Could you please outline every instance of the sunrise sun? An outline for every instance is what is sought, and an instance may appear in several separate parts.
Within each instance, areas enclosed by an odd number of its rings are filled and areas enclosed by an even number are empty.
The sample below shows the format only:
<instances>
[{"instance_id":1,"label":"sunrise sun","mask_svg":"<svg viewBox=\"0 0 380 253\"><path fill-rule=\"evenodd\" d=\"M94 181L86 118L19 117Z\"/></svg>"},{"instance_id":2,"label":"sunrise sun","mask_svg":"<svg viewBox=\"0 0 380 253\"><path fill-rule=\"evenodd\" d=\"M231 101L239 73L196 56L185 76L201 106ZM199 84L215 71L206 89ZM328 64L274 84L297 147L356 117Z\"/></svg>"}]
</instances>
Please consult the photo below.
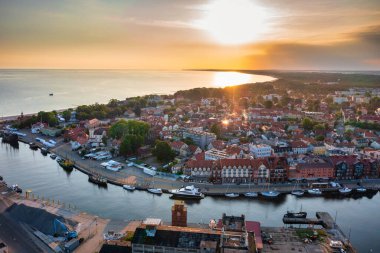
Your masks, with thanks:
<instances>
[{"instance_id":1,"label":"sunrise sun","mask_svg":"<svg viewBox=\"0 0 380 253\"><path fill-rule=\"evenodd\" d=\"M206 31L218 42L222 44L232 45L249 43L258 40L266 28L266 13L265 9L248 0L236 0L232 1L228 0L219 0L211 3L204 8L205 15L199 22L199 26Z\"/></svg>"}]
</instances>

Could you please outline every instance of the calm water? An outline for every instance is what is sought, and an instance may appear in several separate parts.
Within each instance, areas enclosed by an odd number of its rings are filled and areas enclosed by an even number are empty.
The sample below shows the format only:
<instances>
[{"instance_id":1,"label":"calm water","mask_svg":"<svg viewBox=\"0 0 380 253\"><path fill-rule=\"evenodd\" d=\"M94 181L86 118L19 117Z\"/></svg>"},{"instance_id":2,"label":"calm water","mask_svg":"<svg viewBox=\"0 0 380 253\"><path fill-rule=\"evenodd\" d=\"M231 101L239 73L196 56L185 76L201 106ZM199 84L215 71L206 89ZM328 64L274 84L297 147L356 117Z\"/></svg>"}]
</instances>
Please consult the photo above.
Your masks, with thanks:
<instances>
[{"instance_id":1,"label":"calm water","mask_svg":"<svg viewBox=\"0 0 380 253\"><path fill-rule=\"evenodd\" d=\"M128 192L117 186L109 185L107 189L101 188L88 182L88 177L80 172L75 170L69 175L50 158L42 156L40 151L31 151L27 145L20 143L19 149L15 149L6 144L0 143L0 173L9 184L18 183L22 189L31 189L36 194L73 204L82 210L103 217L112 219L116 221L120 220L143 219L147 217L158 217L170 221L170 208L173 202L167 195L157 196L140 191ZM212 218L219 218L223 212L236 215L245 214L248 219L261 221L263 226L282 226L282 215L288 210L297 210L301 208L311 214L317 211L327 211L334 215L338 212L337 221L347 236L351 227L351 237L354 244L361 252L367 252L371 249L375 252L380 252L380 211L380 193L355 199L351 198L298 198L288 195L276 201L271 201L239 199L228 200L221 198L214 198L208 197L198 202L188 202L188 218L190 222L207 222Z\"/></svg>"},{"instance_id":2,"label":"calm water","mask_svg":"<svg viewBox=\"0 0 380 253\"><path fill-rule=\"evenodd\" d=\"M150 94L169 94L179 90L188 89L198 87L220 87L255 82L271 81L275 79L269 76L253 75L231 72L182 71L141 71L119 70L0 70L0 117L18 115L22 112L24 113L33 113L43 110L47 111L57 109L62 109L69 108L84 104L101 103L107 103L111 98L122 99L128 97L145 95ZM49 96L50 93L54 93L54 96Z\"/></svg>"}]
</instances>

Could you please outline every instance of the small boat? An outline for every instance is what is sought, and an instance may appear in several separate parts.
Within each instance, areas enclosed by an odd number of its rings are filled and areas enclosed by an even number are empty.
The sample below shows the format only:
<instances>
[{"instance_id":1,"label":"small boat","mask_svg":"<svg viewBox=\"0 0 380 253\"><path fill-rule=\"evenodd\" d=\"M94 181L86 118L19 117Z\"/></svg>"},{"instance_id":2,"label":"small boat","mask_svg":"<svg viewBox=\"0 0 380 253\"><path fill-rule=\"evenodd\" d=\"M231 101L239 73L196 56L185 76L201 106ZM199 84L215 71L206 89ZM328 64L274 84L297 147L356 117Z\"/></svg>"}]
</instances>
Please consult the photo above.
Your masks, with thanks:
<instances>
[{"instance_id":1,"label":"small boat","mask_svg":"<svg viewBox=\"0 0 380 253\"><path fill-rule=\"evenodd\" d=\"M347 194L351 193L352 189L345 187L340 189L339 188L339 192L342 194Z\"/></svg>"},{"instance_id":2,"label":"small boat","mask_svg":"<svg viewBox=\"0 0 380 253\"><path fill-rule=\"evenodd\" d=\"M32 142L30 142L29 145L30 149L35 150L39 149L38 148L38 145L36 143Z\"/></svg>"},{"instance_id":3,"label":"small boat","mask_svg":"<svg viewBox=\"0 0 380 253\"><path fill-rule=\"evenodd\" d=\"M235 198L239 197L239 194L237 193L227 193L226 192L225 197L231 198Z\"/></svg>"},{"instance_id":4,"label":"small boat","mask_svg":"<svg viewBox=\"0 0 380 253\"><path fill-rule=\"evenodd\" d=\"M53 154L52 155L51 153L50 158L54 160L57 158L57 155Z\"/></svg>"},{"instance_id":5,"label":"small boat","mask_svg":"<svg viewBox=\"0 0 380 253\"><path fill-rule=\"evenodd\" d=\"M54 94L53 93L49 93L49 96L53 96Z\"/></svg>"},{"instance_id":6,"label":"small boat","mask_svg":"<svg viewBox=\"0 0 380 253\"><path fill-rule=\"evenodd\" d=\"M88 180L90 181L88 182L91 182L95 184L99 184L98 185L107 187L107 179L99 175L90 175Z\"/></svg>"},{"instance_id":7,"label":"small boat","mask_svg":"<svg viewBox=\"0 0 380 253\"><path fill-rule=\"evenodd\" d=\"M14 192L18 193L22 193L22 189L16 184L15 184L11 186L11 188Z\"/></svg>"},{"instance_id":8,"label":"small boat","mask_svg":"<svg viewBox=\"0 0 380 253\"><path fill-rule=\"evenodd\" d=\"M304 195L304 191L302 190L295 190L291 191L291 194L295 196L303 196Z\"/></svg>"},{"instance_id":9,"label":"small boat","mask_svg":"<svg viewBox=\"0 0 380 253\"><path fill-rule=\"evenodd\" d=\"M248 192L243 194L245 195L243 196L248 197L257 197L258 195L258 193L256 192Z\"/></svg>"},{"instance_id":10,"label":"small boat","mask_svg":"<svg viewBox=\"0 0 380 253\"><path fill-rule=\"evenodd\" d=\"M279 196L280 194L280 192L274 191L264 191L260 193L262 194L261 195L268 198L275 198Z\"/></svg>"},{"instance_id":11,"label":"small boat","mask_svg":"<svg viewBox=\"0 0 380 253\"><path fill-rule=\"evenodd\" d=\"M172 197L177 198L175 197L182 198L196 199L200 199L204 198L204 194L200 192L199 188L194 187L194 185L189 185L191 186L186 186L179 189L170 191L173 194Z\"/></svg>"},{"instance_id":12,"label":"small boat","mask_svg":"<svg viewBox=\"0 0 380 253\"><path fill-rule=\"evenodd\" d=\"M3 181L3 177L1 175L0 177L0 181Z\"/></svg>"},{"instance_id":13,"label":"small boat","mask_svg":"<svg viewBox=\"0 0 380 253\"><path fill-rule=\"evenodd\" d=\"M307 190L308 193L312 195L321 195L322 193L322 191L320 189L316 188L312 189Z\"/></svg>"},{"instance_id":14,"label":"small boat","mask_svg":"<svg viewBox=\"0 0 380 253\"><path fill-rule=\"evenodd\" d=\"M63 159L62 158L58 158L60 159L57 159L58 164L64 169L70 171L72 171L74 167L74 163L72 161Z\"/></svg>"},{"instance_id":15,"label":"small boat","mask_svg":"<svg viewBox=\"0 0 380 253\"><path fill-rule=\"evenodd\" d=\"M123 187L125 190L134 191L135 189L135 187L131 185L123 185Z\"/></svg>"},{"instance_id":16,"label":"small boat","mask_svg":"<svg viewBox=\"0 0 380 253\"><path fill-rule=\"evenodd\" d=\"M284 218L306 218L307 216L307 212L291 212L287 211L287 212L284 216Z\"/></svg>"},{"instance_id":17,"label":"small boat","mask_svg":"<svg viewBox=\"0 0 380 253\"><path fill-rule=\"evenodd\" d=\"M363 193L367 191L368 190L364 187L362 186L358 186L360 187L356 188L356 191L360 193Z\"/></svg>"},{"instance_id":18,"label":"small boat","mask_svg":"<svg viewBox=\"0 0 380 253\"><path fill-rule=\"evenodd\" d=\"M41 148L41 154L45 156L48 156L46 155L50 152L45 148Z\"/></svg>"},{"instance_id":19,"label":"small boat","mask_svg":"<svg viewBox=\"0 0 380 253\"><path fill-rule=\"evenodd\" d=\"M163 189L157 188L148 188L147 191L153 194L161 195L163 193L162 190Z\"/></svg>"}]
</instances>

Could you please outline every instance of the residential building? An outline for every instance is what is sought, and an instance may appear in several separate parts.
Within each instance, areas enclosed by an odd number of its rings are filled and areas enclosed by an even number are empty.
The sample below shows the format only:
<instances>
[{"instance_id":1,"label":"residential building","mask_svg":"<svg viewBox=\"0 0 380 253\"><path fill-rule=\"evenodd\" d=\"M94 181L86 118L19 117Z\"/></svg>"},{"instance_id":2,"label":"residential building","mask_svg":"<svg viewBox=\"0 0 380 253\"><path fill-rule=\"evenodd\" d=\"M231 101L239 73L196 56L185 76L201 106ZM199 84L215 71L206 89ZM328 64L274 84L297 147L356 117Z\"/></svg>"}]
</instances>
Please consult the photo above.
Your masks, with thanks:
<instances>
[{"instance_id":1,"label":"residential building","mask_svg":"<svg viewBox=\"0 0 380 253\"><path fill-rule=\"evenodd\" d=\"M183 137L184 139L189 138L193 140L196 145L203 149L207 148L208 145L215 140L216 140L216 135L213 133L202 131L191 130L187 130L183 132Z\"/></svg>"},{"instance_id":2,"label":"residential building","mask_svg":"<svg viewBox=\"0 0 380 253\"><path fill-rule=\"evenodd\" d=\"M292 141L290 147L291 145L292 151L295 154L306 154L308 149L308 145L302 141Z\"/></svg>"},{"instance_id":3,"label":"residential building","mask_svg":"<svg viewBox=\"0 0 380 253\"><path fill-rule=\"evenodd\" d=\"M251 154L252 153L253 154L255 158L262 158L271 156L272 152L272 150L271 146L264 144L259 144L255 145L253 144L249 144L249 149Z\"/></svg>"},{"instance_id":4,"label":"residential building","mask_svg":"<svg viewBox=\"0 0 380 253\"><path fill-rule=\"evenodd\" d=\"M236 155L234 154L229 154L225 151L223 151L215 149L211 149L206 151L205 152L205 159L208 160L212 160L216 161L222 159L235 159L236 157Z\"/></svg>"}]
</instances>

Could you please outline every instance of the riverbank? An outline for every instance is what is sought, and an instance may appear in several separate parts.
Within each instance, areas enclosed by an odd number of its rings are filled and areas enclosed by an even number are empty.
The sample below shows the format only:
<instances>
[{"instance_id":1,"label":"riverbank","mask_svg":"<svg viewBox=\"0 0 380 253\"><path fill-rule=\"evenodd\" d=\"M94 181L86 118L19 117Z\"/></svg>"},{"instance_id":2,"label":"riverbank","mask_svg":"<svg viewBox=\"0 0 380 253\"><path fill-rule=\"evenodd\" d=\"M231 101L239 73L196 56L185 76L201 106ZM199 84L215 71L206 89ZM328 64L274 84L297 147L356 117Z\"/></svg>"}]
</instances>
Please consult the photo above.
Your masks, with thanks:
<instances>
[{"instance_id":1,"label":"riverbank","mask_svg":"<svg viewBox=\"0 0 380 253\"><path fill-rule=\"evenodd\" d=\"M142 169L132 166L127 166L123 157L118 157L113 159L123 164L125 168L117 172L108 170L101 166L101 161L85 160L76 152L72 152L70 144L63 142L62 138L58 138L56 147L52 148L50 152L74 162L75 168L88 175L97 175L106 178L108 183L120 186L127 184L135 186L137 190L146 190L149 188L161 188L165 194L171 190L180 188L185 185L193 185L199 188L207 196L223 196L227 193L232 193L243 194L247 192L277 191L282 194L290 194L296 187L305 190L310 189L307 183L296 184L289 182L285 183L269 184L265 183L257 184L219 184L192 182L186 182L162 176L157 176L153 177L144 173ZM380 189L380 179L365 179L361 180L350 180L338 181L348 187L352 189L357 188L359 182L368 189L367 193L376 192ZM25 132L27 135L18 139L26 144L34 141L37 135ZM338 188L330 187L322 189L324 193L339 194ZM353 194L361 195L364 193L358 193L353 190ZM306 197L309 194L305 193Z\"/></svg>"},{"instance_id":2,"label":"riverbank","mask_svg":"<svg viewBox=\"0 0 380 253\"><path fill-rule=\"evenodd\" d=\"M109 221L99 217L82 212L54 199L43 199L29 191L24 194L19 194L10 189L5 182L0 182L0 192L3 192L0 196L0 218L2 222L3 228L10 227L6 229L7 233L0 232L0 238L8 244L11 252L53 252L58 247L63 248L62 244L57 241L53 242L50 232L54 234L53 219L57 218L62 219L71 224L77 224L76 229L79 238L83 238L83 242L78 247L75 252L95 252L99 250L103 241L103 233ZM16 239L17 243L13 243Z\"/></svg>"}]
</instances>

